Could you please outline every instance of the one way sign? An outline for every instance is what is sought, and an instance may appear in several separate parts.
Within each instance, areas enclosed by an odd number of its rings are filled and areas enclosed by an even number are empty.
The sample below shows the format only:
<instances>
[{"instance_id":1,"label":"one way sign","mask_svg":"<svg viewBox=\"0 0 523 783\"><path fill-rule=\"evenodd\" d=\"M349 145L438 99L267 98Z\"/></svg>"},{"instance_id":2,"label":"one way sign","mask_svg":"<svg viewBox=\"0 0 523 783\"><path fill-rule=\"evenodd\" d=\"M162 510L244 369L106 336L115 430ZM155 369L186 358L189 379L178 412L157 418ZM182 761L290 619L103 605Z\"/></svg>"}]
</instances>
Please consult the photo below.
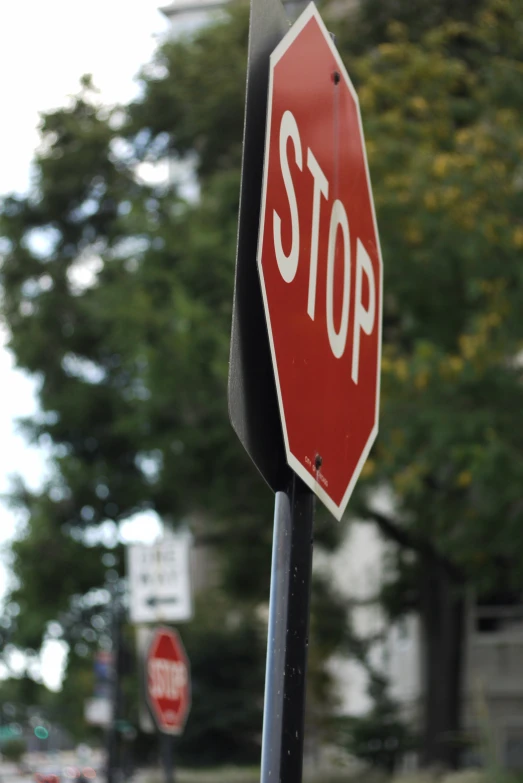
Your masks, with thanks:
<instances>
[{"instance_id":1,"label":"one way sign","mask_svg":"<svg viewBox=\"0 0 523 783\"><path fill-rule=\"evenodd\" d=\"M153 545L133 544L128 549L128 572L130 592L130 620L135 623L179 622L190 619L192 615L192 606L190 584L190 534L184 532L177 534L169 534Z\"/></svg>"}]
</instances>

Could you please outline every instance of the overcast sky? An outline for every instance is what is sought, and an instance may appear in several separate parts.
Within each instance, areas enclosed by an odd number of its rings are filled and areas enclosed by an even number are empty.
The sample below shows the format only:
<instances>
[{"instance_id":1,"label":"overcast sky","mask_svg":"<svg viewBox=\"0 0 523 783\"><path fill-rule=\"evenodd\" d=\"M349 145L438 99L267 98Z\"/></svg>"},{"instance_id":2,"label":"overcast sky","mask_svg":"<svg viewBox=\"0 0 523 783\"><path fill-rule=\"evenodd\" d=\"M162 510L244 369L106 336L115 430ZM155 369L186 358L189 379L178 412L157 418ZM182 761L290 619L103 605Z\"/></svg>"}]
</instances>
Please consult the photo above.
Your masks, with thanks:
<instances>
[{"instance_id":1,"label":"overcast sky","mask_svg":"<svg viewBox=\"0 0 523 783\"><path fill-rule=\"evenodd\" d=\"M81 75L90 72L105 102L114 103L128 101L138 90L134 77L142 65L150 60L159 38L167 30L167 20L159 13L157 0L93 0L83 3L62 0L0 0L0 194L26 191L30 181L31 162L38 139L39 112L64 105L68 96L77 92ZM28 446L16 430L16 418L33 413L37 408L34 382L14 368L12 357L5 347L6 336L0 325L0 492L5 492L9 484L9 474L20 472L32 486L37 487L45 473L45 454ZM52 645L44 652L43 673L48 684L56 686L59 680L61 657L59 649ZM0 504L0 544L6 544L15 532L16 521L11 511ZM142 526L138 522L128 527L129 537L140 536ZM0 571L0 595L4 592L8 573L5 568Z\"/></svg>"}]
</instances>

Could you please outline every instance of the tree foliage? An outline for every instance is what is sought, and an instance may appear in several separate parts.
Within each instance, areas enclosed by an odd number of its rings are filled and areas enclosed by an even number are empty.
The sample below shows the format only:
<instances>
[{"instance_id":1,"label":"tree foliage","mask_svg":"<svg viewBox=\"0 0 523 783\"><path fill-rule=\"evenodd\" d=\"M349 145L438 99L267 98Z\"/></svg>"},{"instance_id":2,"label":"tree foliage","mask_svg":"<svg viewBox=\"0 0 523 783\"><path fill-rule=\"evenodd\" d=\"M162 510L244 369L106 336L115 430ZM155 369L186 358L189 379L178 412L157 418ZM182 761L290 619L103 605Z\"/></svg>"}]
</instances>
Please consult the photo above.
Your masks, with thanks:
<instances>
[{"instance_id":1,"label":"tree foliage","mask_svg":"<svg viewBox=\"0 0 523 783\"><path fill-rule=\"evenodd\" d=\"M417 535L431 541L439 552L484 590L496 582L500 563L511 563L513 578L521 585L521 564L513 548L521 527L520 492L523 444L517 416L521 382L521 268L522 231L521 144L523 48L515 33L521 10L518 3L493 0L469 23L449 22L427 33L418 44L410 41L407 29L397 25L391 33L392 40L358 61L356 69L366 134L386 266L382 417L382 433L365 473L373 485L386 483L394 491L397 518Z\"/></svg>"},{"instance_id":2,"label":"tree foliage","mask_svg":"<svg viewBox=\"0 0 523 783\"><path fill-rule=\"evenodd\" d=\"M520 3L490 0L460 18L444 19L435 27L422 30L394 21L369 52L351 62L362 109L385 265L384 334L380 436L365 469L357 504L362 515L378 523L384 534L415 556L399 556L384 595L395 614L413 607L420 609L426 637L424 760L456 764L460 750L438 738L458 739L460 707L452 693L461 693L465 585L480 595L503 587L521 595L523 576L520 552L521 522L522 432L517 414L521 391L521 212L523 193L521 182L522 60ZM389 490L390 514L378 513L374 493L377 488Z\"/></svg>"},{"instance_id":3,"label":"tree foliage","mask_svg":"<svg viewBox=\"0 0 523 783\"><path fill-rule=\"evenodd\" d=\"M265 641L261 623L251 616L233 615L227 603L210 599L196 607L198 622L186 626L183 631L183 639L191 664L192 696L192 708L183 737L179 740L177 754L182 761L199 767L234 762L254 764L259 762L262 721Z\"/></svg>"},{"instance_id":4,"label":"tree foliage","mask_svg":"<svg viewBox=\"0 0 523 783\"><path fill-rule=\"evenodd\" d=\"M31 516L25 539L15 546L13 567L20 582L17 596L30 611L36 592L46 596L50 574L54 582L65 576L60 554L79 563L50 595L49 611L34 618L41 635L62 596L100 585L100 570L93 565L100 552L81 548L90 532L109 520L117 524L137 511L152 509L171 526L187 514L205 521L198 528L219 544L229 541L228 563L237 551L238 574L230 569L230 580L243 593L259 594L267 588L270 532L270 495L249 465L229 428L225 398L231 306L231 284L235 253L239 170L224 164L222 151L204 153L205 187L196 204L184 202L169 182L154 189L140 182L136 167L142 158L149 163L166 155L199 157L204 127L216 122L216 93L222 102L234 86L241 107L244 75L239 67L231 86L230 58L221 57L209 68L204 30L202 42L166 45L158 56L176 70L144 77L144 99L130 109L125 127L115 130L123 111L108 112L96 106L89 81L71 107L44 116L35 191L26 198L6 198L2 209L2 226L9 245L3 258L4 312L11 331L11 347L20 366L41 377L39 419L25 424L34 439L50 437L54 446L55 479L38 497L19 492L18 499ZM213 36L226 42L239 61L246 47L234 47L246 25L243 12L230 24L219 25ZM185 91L191 79L211 73L214 89L200 87L201 109L192 115ZM239 111L234 134L218 134L222 145L240 149L242 115ZM41 537L63 542L44 562L37 557ZM153 116L157 125L148 133L139 120ZM157 139L166 134L164 127L171 128L166 150ZM245 559L245 547L257 549L260 557ZM236 531L245 530L231 541L231 520ZM162 100L163 114L157 111L157 101Z\"/></svg>"},{"instance_id":5,"label":"tree foliage","mask_svg":"<svg viewBox=\"0 0 523 783\"><path fill-rule=\"evenodd\" d=\"M350 754L370 765L392 775L405 754L417 748L417 739L405 721L401 719L399 707L387 693L388 684L382 676L374 673L369 682L369 695L372 700L372 707L366 715L358 717L345 717L337 719L335 723L339 736L339 743L347 748Z\"/></svg>"},{"instance_id":6,"label":"tree foliage","mask_svg":"<svg viewBox=\"0 0 523 783\"><path fill-rule=\"evenodd\" d=\"M142 74L142 97L131 105L110 110L100 105L89 77L69 106L43 115L33 190L25 197L7 197L1 207L3 311L17 365L39 379L40 415L23 423L29 438L52 444L52 477L40 492L32 493L20 485L11 500L28 516L26 528L11 550L15 585L9 597L21 610L10 639L21 647L38 649L50 626L71 645L63 704L75 728L80 718L81 700L74 701L74 690L86 697L92 684L91 653L108 633L110 597L105 590L107 543L103 531L112 530L116 541L119 524L137 512L155 512L168 528L189 521L197 542L212 546L221 564L221 590L233 596L240 627L229 627L227 617L214 617L214 625L196 619L187 634L196 687L200 689L184 742L193 759L204 738L209 758L255 758L261 724L263 652L248 617L254 605L269 598L272 497L241 448L228 422L226 395L240 172L248 13L239 3L223 21L200 32L191 41L167 42ZM166 161L174 175L151 185L145 174L156 166L165 170ZM324 542L335 543L334 526L323 522ZM316 666L321 681L324 656ZM117 552L120 575L124 559ZM130 687L128 709L134 704Z\"/></svg>"},{"instance_id":7,"label":"tree foliage","mask_svg":"<svg viewBox=\"0 0 523 783\"><path fill-rule=\"evenodd\" d=\"M12 738L2 743L1 748L1 752L3 759L12 762L17 763L21 761L26 751L26 744L24 738Z\"/></svg>"},{"instance_id":8,"label":"tree foliage","mask_svg":"<svg viewBox=\"0 0 523 783\"><path fill-rule=\"evenodd\" d=\"M15 499L30 517L25 535L13 548L13 568L19 583L12 596L24 611L12 638L25 647L37 647L50 621L69 609L71 596L87 594L103 584L103 549L95 535L109 523L115 526L137 511L153 510L171 527L189 517L197 536L215 545L223 560L223 584L245 603L268 595L271 498L230 431L225 404L237 215L248 14L243 4L232 4L229 17L189 41L166 43L142 74L142 96L130 106L109 110L99 106L88 78L70 106L42 116L42 144L35 161L35 185L29 196L5 198L1 210L3 307L17 364L39 379L41 415L25 424L32 439L51 438L55 476L39 495L18 491ZM488 0L482 3L380 3L367 0L358 16L337 24L338 44L358 87L385 262L384 336L381 432L351 510L377 522L388 537L422 556L425 551L479 591L491 589L502 571L515 588L522 586L521 533L522 434L519 425L523 224L522 150L523 70L522 0ZM399 557L389 594L397 612L415 603L421 564ZM168 160L175 177L158 185L144 182L144 171ZM330 620L344 615L329 598L332 614L319 613L312 624L320 639L329 638ZM372 506L375 489L388 488L394 509L386 519ZM190 180L189 192L181 186L181 172ZM325 521L325 542L334 531Z\"/></svg>"}]
</instances>

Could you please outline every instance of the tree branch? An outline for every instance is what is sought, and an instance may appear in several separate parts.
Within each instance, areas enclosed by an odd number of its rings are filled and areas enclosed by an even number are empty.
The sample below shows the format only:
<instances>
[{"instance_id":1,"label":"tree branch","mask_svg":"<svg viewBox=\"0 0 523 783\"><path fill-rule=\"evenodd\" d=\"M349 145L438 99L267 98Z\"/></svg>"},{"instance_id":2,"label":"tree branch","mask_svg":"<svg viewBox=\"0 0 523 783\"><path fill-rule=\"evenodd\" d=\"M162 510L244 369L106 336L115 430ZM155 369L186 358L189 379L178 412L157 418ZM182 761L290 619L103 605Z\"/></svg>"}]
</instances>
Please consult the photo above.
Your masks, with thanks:
<instances>
[{"instance_id":1,"label":"tree branch","mask_svg":"<svg viewBox=\"0 0 523 783\"><path fill-rule=\"evenodd\" d=\"M364 511L364 516L373 520L377 525L381 531L387 538L391 539L401 547L413 550L421 553L424 547L424 542L420 540L409 531L403 528L390 518L382 513L367 507Z\"/></svg>"},{"instance_id":2,"label":"tree branch","mask_svg":"<svg viewBox=\"0 0 523 783\"><path fill-rule=\"evenodd\" d=\"M363 515L375 522L383 534L404 549L409 549L416 552L422 556L431 558L440 564L451 578L458 583L464 583L465 579L462 570L435 549L434 547L428 540L416 535L402 527L389 517L380 512L370 508L366 507L364 511Z\"/></svg>"}]
</instances>

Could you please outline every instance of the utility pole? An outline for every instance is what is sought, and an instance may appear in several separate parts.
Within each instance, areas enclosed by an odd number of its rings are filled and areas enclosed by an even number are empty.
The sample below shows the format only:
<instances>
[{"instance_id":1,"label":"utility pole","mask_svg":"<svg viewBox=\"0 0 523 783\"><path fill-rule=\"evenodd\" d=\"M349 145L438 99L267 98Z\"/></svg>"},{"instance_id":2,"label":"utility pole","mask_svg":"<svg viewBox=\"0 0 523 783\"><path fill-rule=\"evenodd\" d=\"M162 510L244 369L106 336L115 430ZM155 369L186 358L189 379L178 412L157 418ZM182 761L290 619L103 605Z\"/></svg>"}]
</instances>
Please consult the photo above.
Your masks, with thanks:
<instances>
[{"instance_id":1,"label":"utility pole","mask_svg":"<svg viewBox=\"0 0 523 783\"><path fill-rule=\"evenodd\" d=\"M107 751L107 783L120 783L121 778L120 737L118 730L118 724L122 711L122 700L120 655L121 641L122 612L123 608L121 602L118 575L114 572L108 572L112 579L108 579L111 598L110 605L111 621L110 625L111 631L112 670L111 675L111 721L107 731L106 743Z\"/></svg>"}]
</instances>

